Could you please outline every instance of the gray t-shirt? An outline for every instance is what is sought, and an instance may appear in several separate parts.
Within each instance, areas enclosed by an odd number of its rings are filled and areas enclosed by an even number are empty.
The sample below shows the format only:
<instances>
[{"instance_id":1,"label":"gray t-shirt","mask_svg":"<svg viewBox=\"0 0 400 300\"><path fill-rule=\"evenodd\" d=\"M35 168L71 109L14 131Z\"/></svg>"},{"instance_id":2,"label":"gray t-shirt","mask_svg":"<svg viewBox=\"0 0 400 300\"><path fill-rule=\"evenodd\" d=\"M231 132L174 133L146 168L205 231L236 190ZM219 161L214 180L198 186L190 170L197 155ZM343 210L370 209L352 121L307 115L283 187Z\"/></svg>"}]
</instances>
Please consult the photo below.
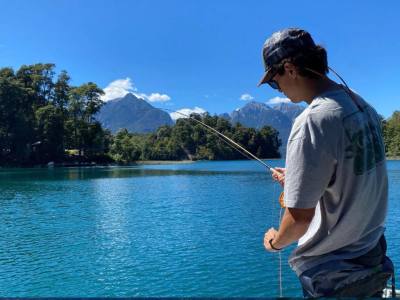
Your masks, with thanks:
<instances>
[{"instance_id":1,"label":"gray t-shirt","mask_svg":"<svg viewBox=\"0 0 400 300\"><path fill-rule=\"evenodd\" d=\"M294 250L289 259L290 266L299 275L306 270L320 264L331 260L353 258L366 253L375 246L384 230L384 225L387 209L388 185L385 154L380 125L380 119L374 109L359 96L353 93L355 99L363 109L363 113L357 106L354 101L343 88L322 94L314 99L301 115L296 118L289 139L287 148L285 186L285 205L290 208L316 208L315 215L306 233L299 241L298 247Z\"/></svg>"}]
</instances>

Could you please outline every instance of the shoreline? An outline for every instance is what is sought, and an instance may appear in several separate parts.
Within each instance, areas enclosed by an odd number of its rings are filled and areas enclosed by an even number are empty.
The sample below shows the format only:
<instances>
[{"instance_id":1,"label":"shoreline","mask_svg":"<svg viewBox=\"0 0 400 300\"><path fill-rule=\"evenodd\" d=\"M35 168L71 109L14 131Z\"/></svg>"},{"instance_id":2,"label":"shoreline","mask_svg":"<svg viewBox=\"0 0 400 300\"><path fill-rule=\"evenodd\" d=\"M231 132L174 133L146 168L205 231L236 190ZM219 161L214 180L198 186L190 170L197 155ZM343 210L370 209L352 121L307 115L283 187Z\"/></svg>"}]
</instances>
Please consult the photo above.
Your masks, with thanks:
<instances>
[{"instance_id":1,"label":"shoreline","mask_svg":"<svg viewBox=\"0 0 400 300\"><path fill-rule=\"evenodd\" d=\"M142 161L137 161L131 164L127 164L130 165L154 165L159 164L163 165L174 164L187 164L196 162L197 161L189 160L176 160L178 161L170 160L146 160Z\"/></svg>"},{"instance_id":2,"label":"shoreline","mask_svg":"<svg viewBox=\"0 0 400 300\"><path fill-rule=\"evenodd\" d=\"M395 161L400 160L400 157L398 156L394 156L396 157L386 157L386 160L397 160Z\"/></svg>"},{"instance_id":3,"label":"shoreline","mask_svg":"<svg viewBox=\"0 0 400 300\"><path fill-rule=\"evenodd\" d=\"M198 162L203 161L218 161L216 160L140 160L142 161L137 161L127 164L118 164L112 163L108 164L104 164L92 162L70 163L61 163L49 164L51 163L41 165L27 166L0 166L0 169L17 168L59 168L82 167L125 167L129 166L150 165L160 165L183 164L189 164ZM399 155L394 157L386 157L386 161L400 161ZM281 160L285 158L272 158L270 159L261 159L264 160ZM233 160L220 160L223 161L235 161Z\"/></svg>"}]
</instances>

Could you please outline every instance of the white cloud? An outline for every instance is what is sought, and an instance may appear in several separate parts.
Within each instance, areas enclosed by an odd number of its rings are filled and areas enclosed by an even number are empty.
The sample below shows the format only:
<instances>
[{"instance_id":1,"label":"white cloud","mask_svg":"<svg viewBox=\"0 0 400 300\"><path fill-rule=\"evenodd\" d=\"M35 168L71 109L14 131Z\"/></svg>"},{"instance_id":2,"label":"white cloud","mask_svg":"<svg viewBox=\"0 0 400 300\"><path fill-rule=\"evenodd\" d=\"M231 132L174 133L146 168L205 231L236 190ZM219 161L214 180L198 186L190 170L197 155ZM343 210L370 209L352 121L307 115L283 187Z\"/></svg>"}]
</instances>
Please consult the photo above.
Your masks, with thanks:
<instances>
[{"instance_id":1,"label":"white cloud","mask_svg":"<svg viewBox=\"0 0 400 300\"><path fill-rule=\"evenodd\" d=\"M192 113L202 114L206 112L203 108L197 107L196 107L192 109L190 108L185 108L178 110L175 112L170 113L171 118L175 121L179 118L185 118L184 114L189 116Z\"/></svg>"},{"instance_id":2,"label":"white cloud","mask_svg":"<svg viewBox=\"0 0 400 300\"><path fill-rule=\"evenodd\" d=\"M291 102L290 99L281 97L275 97L265 102L268 104L274 104L285 103L289 103Z\"/></svg>"},{"instance_id":3,"label":"white cloud","mask_svg":"<svg viewBox=\"0 0 400 300\"><path fill-rule=\"evenodd\" d=\"M240 100L247 101L252 100L255 98L249 94L242 94L240 98Z\"/></svg>"},{"instance_id":4,"label":"white cloud","mask_svg":"<svg viewBox=\"0 0 400 300\"><path fill-rule=\"evenodd\" d=\"M125 79L118 79L110 83L107 87L103 89L105 93L101 98L103 101L107 101L118 98L124 97L126 94L131 93L140 98L149 102L167 102L172 98L166 94L154 93L149 94L141 93L137 93L138 89L134 85L131 79L128 77Z\"/></svg>"},{"instance_id":5,"label":"white cloud","mask_svg":"<svg viewBox=\"0 0 400 300\"><path fill-rule=\"evenodd\" d=\"M124 79L119 79L111 82L107 87L103 89L105 93L101 98L104 101L108 101L117 98L123 97L127 94L131 92L137 91L137 90L134 86L132 80L128 77Z\"/></svg>"},{"instance_id":6,"label":"white cloud","mask_svg":"<svg viewBox=\"0 0 400 300\"><path fill-rule=\"evenodd\" d=\"M170 100L171 99L168 95L164 94L157 93L153 93L149 95L148 94L147 99L151 102L165 102Z\"/></svg>"}]
</instances>

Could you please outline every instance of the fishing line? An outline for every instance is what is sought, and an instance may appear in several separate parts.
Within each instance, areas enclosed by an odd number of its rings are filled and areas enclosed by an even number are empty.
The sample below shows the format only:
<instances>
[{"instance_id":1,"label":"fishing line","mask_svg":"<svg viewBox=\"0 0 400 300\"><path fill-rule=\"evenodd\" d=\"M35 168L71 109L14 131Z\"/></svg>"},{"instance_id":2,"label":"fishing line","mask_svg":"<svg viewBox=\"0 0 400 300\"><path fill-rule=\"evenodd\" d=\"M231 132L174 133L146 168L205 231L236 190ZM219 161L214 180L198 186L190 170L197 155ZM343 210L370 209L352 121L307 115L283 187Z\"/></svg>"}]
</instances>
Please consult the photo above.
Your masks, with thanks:
<instances>
[{"instance_id":1,"label":"fishing line","mask_svg":"<svg viewBox=\"0 0 400 300\"><path fill-rule=\"evenodd\" d=\"M209 131L215 135L226 144L237 151L241 154L247 158L251 160L255 160L262 164L265 167L272 173L276 172L280 173L250 152L239 144L234 141L230 138L218 131L212 127L197 119L189 115L176 111L164 108L159 109L172 112L179 114L196 122L200 124L204 127ZM283 297L282 271L282 255L280 250L278 254L279 264L279 272L278 276L279 286L279 293L280 297ZM283 208L283 191L279 198L280 207L279 218L279 224L281 223ZM273 197L276 198L276 184L274 184Z\"/></svg>"},{"instance_id":2,"label":"fishing line","mask_svg":"<svg viewBox=\"0 0 400 300\"><path fill-rule=\"evenodd\" d=\"M282 272L283 274L282 265L282 251L280 251L278 252L279 260L279 283L280 297L283 297L283 285ZM283 208L281 205L280 209L279 218L279 225L281 224L282 218Z\"/></svg>"},{"instance_id":3,"label":"fishing line","mask_svg":"<svg viewBox=\"0 0 400 300\"><path fill-rule=\"evenodd\" d=\"M234 141L230 138L218 131L212 127L197 119L191 116L178 111L174 111L169 109L163 108L159 108L159 109L176 113L192 120L200 124L204 127L209 131L215 135L226 144L237 151L248 159L257 161L265 167L272 173L279 172L270 166L250 152L239 144ZM331 72L342 82L344 86L343 88L349 95L361 112L364 112L363 108L355 98L352 92L345 81L336 71L329 67L328 67ZM283 297L282 262L282 251L278 251L279 263L279 272L278 276L279 280L279 293L280 297ZM284 205L283 201L284 193L282 192L279 198L280 207L279 218L279 225L282 220L282 216ZM304 68L322 77L324 77L324 75L314 70L309 68ZM275 197L276 190L276 186L274 184L273 197Z\"/></svg>"},{"instance_id":4,"label":"fishing line","mask_svg":"<svg viewBox=\"0 0 400 300\"><path fill-rule=\"evenodd\" d=\"M279 293L279 297L283 297L283 289L282 270L282 251L279 251L278 254L278 279ZM276 187L278 183L275 182L273 185L273 199L277 198L276 197ZM281 205L279 212L279 224L281 223L282 215L282 211L283 209Z\"/></svg>"},{"instance_id":5,"label":"fishing line","mask_svg":"<svg viewBox=\"0 0 400 300\"><path fill-rule=\"evenodd\" d=\"M272 173L276 171L274 169L259 158L250 152L242 146L234 141L230 138L218 131L212 127L197 119L189 115L182 113L178 111L174 111L169 109L163 108L159 109L164 110L176 113L181 115L187 118L191 119L205 127L205 128L218 136L219 136L226 140L231 147L243 154L243 153L239 151L239 149L245 153L246 153L245 157L250 158L248 157L249 155L252 159L257 161L267 168L267 169L272 172Z\"/></svg>"},{"instance_id":6,"label":"fishing line","mask_svg":"<svg viewBox=\"0 0 400 300\"><path fill-rule=\"evenodd\" d=\"M244 152L239 149L240 148L232 147L231 143L230 145L227 140L223 138L218 134L217 134L213 131L211 131L216 137L227 145L232 149L236 150L239 153L245 157L250 160L254 160L254 159ZM178 112L175 113L179 113L190 119L195 120L200 122L200 121L196 119L191 117L188 115ZM169 111L173 111L172 110L160 108L160 109ZM209 128L206 127L207 130L210 131ZM201 125L206 125L204 124L203 124ZM223 134L221 133L220 133L221 135Z\"/></svg>"},{"instance_id":7,"label":"fishing line","mask_svg":"<svg viewBox=\"0 0 400 300\"><path fill-rule=\"evenodd\" d=\"M349 96L353 101L354 103L362 113L364 110L362 106L356 98L351 90L343 78L332 68L328 66L328 69L343 83L343 87L342 85L340 85L343 89ZM312 69L306 67L305 69L321 77L326 77L323 74Z\"/></svg>"}]
</instances>

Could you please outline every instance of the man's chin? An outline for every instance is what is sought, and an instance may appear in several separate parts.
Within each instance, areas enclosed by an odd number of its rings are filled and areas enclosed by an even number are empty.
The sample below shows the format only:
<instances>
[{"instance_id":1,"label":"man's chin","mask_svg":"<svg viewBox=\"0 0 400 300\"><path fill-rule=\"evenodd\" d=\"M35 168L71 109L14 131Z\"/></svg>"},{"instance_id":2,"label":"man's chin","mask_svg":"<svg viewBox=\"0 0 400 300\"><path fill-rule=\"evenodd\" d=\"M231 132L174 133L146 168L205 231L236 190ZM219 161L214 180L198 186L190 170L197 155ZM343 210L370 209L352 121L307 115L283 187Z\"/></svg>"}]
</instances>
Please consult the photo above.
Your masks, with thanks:
<instances>
[{"instance_id":1,"label":"man's chin","mask_svg":"<svg viewBox=\"0 0 400 300\"><path fill-rule=\"evenodd\" d=\"M300 99L295 98L287 97L292 103L297 104L304 101L306 100Z\"/></svg>"}]
</instances>

